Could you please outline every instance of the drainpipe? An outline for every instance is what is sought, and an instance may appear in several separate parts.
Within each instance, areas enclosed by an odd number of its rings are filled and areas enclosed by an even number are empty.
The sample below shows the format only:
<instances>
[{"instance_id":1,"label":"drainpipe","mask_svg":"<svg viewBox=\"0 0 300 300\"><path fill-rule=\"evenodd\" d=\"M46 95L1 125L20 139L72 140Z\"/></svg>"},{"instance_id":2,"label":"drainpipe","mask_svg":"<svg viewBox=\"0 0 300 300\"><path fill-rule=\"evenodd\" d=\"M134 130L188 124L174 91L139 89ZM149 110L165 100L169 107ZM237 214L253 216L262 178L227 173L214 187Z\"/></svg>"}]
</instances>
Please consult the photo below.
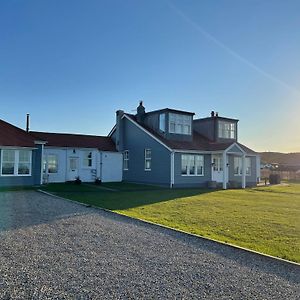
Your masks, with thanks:
<instances>
[{"instance_id":1,"label":"drainpipe","mask_svg":"<svg viewBox=\"0 0 300 300\"><path fill-rule=\"evenodd\" d=\"M42 146L41 151L41 170L40 181L40 185L44 184L43 183L43 167L44 151L44 144L41 144L41 148Z\"/></svg>"},{"instance_id":2,"label":"drainpipe","mask_svg":"<svg viewBox=\"0 0 300 300\"><path fill-rule=\"evenodd\" d=\"M222 155L223 155L223 189L227 189L227 171L228 173L227 166L227 155L225 150Z\"/></svg>"}]
</instances>

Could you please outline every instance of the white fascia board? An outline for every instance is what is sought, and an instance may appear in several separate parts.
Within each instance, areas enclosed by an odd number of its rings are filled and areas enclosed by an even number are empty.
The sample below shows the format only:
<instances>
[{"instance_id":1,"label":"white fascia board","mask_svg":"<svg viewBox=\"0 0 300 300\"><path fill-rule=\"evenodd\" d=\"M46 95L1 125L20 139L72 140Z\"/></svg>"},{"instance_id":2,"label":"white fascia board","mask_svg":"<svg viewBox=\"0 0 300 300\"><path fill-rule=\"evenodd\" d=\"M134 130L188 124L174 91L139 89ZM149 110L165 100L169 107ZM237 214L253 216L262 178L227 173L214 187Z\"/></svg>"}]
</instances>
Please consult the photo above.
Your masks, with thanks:
<instances>
[{"instance_id":1,"label":"white fascia board","mask_svg":"<svg viewBox=\"0 0 300 300\"><path fill-rule=\"evenodd\" d=\"M38 145L44 145L48 143L48 141L39 140L35 140L34 143Z\"/></svg>"},{"instance_id":2,"label":"white fascia board","mask_svg":"<svg viewBox=\"0 0 300 300\"><path fill-rule=\"evenodd\" d=\"M152 134L149 132L144 128L136 122L124 114L122 117L123 120L124 117L135 125L140 129L151 137L159 143L170 151L172 152L173 150L165 144Z\"/></svg>"},{"instance_id":3,"label":"white fascia board","mask_svg":"<svg viewBox=\"0 0 300 300\"><path fill-rule=\"evenodd\" d=\"M233 147L235 146L240 149L240 152L241 150L242 154L246 154L246 152L236 143L234 143L231 145L226 149L225 150L226 153Z\"/></svg>"},{"instance_id":4,"label":"white fascia board","mask_svg":"<svg viewBox=\"0 0 300 300\"><path fill-rule=\"evenodd\" d=\"M116 129L116 123L111 130L108 135L108 137L111 137L112 135Z\"/></svg>"},{"instance_id":5,"label":"white fascia board","mask_svg":"<svg viewBox=\"0 0 300 300\"><path fill-rule=\"evenodd\" d=\"M29 147L13 146L0 146L0 150L1 149L7 150L5 149L14 150L24 150L22 149L29 150L35 150L39 148L33 147Z\"/></svg>"}]
</instances>

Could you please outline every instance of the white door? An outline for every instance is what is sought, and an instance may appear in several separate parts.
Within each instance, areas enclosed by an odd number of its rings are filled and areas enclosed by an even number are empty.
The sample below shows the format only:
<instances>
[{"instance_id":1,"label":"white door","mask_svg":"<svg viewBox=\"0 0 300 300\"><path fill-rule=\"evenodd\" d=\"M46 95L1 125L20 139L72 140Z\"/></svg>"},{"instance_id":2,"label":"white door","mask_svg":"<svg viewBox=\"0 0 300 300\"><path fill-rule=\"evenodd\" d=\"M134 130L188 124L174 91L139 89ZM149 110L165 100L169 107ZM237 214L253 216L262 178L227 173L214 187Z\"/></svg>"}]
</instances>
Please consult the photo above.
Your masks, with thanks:
<instances>
[{"instance_id":1,"label":"white door","mask_svg":"<svg viewBox=\"0 0 300 300\"><path fill-rule=\"evenodd\" d=\"M68 174L68 180L73 181L71 180L75 180L79 173L78 171L79 163L79 158L77 157L69 157Z\"/></svg>"},{"instance_id":2,"label":"white door","mask_svg":"<svg viewBox=\"0 0 300 300\"><path fill-rule=\"evenodd\" d=\"M219 182L223 182L223 159L222 155L212 155L212 180L215 181Z\"/></svg>"}]
</instances>

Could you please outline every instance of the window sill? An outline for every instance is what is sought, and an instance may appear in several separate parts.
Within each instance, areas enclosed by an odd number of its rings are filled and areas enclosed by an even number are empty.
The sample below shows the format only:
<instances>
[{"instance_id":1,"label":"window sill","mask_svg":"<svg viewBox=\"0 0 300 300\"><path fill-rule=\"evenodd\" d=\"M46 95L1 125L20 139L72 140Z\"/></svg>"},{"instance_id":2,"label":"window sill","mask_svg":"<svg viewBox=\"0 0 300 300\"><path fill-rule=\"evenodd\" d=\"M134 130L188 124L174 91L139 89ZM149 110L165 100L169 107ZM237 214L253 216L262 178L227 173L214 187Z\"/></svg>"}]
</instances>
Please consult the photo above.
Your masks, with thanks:
<instances>
[{"instance_id":1,"label":"window sill","mask_svg":"<svg viewBox=\"0 0 300 300\"><path fill-rule=\"evenodd\" d=\"M29 174L1 174L0 176L3 177L29 177L33 175Z\"/></svg>"},{"instance_id":2,"label":"window sill","mask_svg":"<svg viewBox=\"0 0 300 300\"><path fill-rule=\"evenodd\" d=\"M144 171L147 171L145 172L150 171L151 171L151 169L144 169Z\"/></svg>"},{"instance_id":3,"label":"window sill","mask_svg":"<svg viewBox=\"0 0 300 300\"><path fill-rule=\"evenodd\" d=\"M186 177L203 177L204 175L205 174L197 175L193 175L181 174L181 176Z\"/></svg>"}]
</instances>

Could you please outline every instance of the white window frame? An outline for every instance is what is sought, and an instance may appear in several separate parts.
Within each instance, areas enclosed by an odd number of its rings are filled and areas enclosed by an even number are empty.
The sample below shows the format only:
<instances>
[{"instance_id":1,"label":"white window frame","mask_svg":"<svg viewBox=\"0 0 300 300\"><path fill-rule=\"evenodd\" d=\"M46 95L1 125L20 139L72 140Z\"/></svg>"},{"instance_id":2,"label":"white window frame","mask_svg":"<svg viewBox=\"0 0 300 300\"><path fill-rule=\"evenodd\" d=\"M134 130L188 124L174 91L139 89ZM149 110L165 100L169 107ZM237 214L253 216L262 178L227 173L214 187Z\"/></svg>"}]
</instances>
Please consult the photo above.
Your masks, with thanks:
<instances>
[{"instance_id":1,"label":"white window frame","mask_svg":"<svg viewBox=\"0 0 300 300\"><path fill-rule=\"evenodd\" d=\"M242 157L238 156L234 156L234 176L242 176L243 172L242 163ZM237 167L237 171L236 173L236 169Z\"/></svg>"},{"instance_id":2,"label":"white window frame","mask_svg":"<svg viewBox=\"0 0 300 300\"><path fill-rule=\"evenodd\" d=\"M169 133L177 134L190 135L191 135L192 125L192 116L183 114L169 113ZM185 128L187 128L187 131L185 131Z\"/></svg>"},{"instance_id":3,"label":"white window frame","mask_svg":"<svg viewBox=\"0 0 300 300\"><path fill-rule=\"evenodd\" d=\"M93 152L88 150L84 150L82 156L82 168L90 169L93 168ZM89 167L89 161L91 165ZM88 156L91 155L91 157Z\"/></svg>"},{"instance_id":4,"label":"white window frame","mask_svg":"<svg viewBox=\"0 0 300 300\"><path fill-rule=\"evenodd\" d=\"M123 170L125 170L125 171L129 170L129 150L124 150L123 155Z\"/></svg>"},{"instance_id":5,"label":"white window frame","mask_svg":"<svg viewBox=\"0 0 300 300\"><path fill-rule=\"evenodd\" d=\"M147 171L151 171L152 157L152 152L150 148L146 149L144 151L144 170ZM147 162L150 162L150 166L148 169L147 165ZM150 153L150 155L146 155L148 154Z\"/></svg>"},{"instance_id":6,"label":"white window frame","mask_svg":"<svg viewBox=\"0 0 300 300\"><path fill-rule=\"evenodd\" d=\"M252 170L251 161L251 157L246 157L245 159L246 175L247 176L251 176Z\"/></svg>"},{"instance_id":7,"label":"white window frame","mask_svg":"<svg viewBox=\"0 0 300 300\"><path fill-rule=\"evenodd\" d=\"M197 155L195 155L191 154L182 154L181 157L181 176L195 177L196 176L204 176L204 155L195 154ZM186 169L187 174L182 174L182 163L184 158L188 159L187 160L187 171ZM202 164L200 165L202 172L199 174L198 175L197 161L200 157L200 161ZM191 174L190 171L190 167L193 166L195 171L195 174Z\"/></svg>"},{"instance_id":8,"label":"white window frame","mask_svg":"<svg viewBox=\"0 0 300 300\"><path fill-rule=\"evenodd\" d=\"M43 162L43 173L46 174L52 175L53 174L58 174L59 170L59 159L57 154L49 153L48 153L44 155ZM56 163L56 172L49 172L49 157L51 157L51 156L55 157ZM44 169L45 166L45 171Z\"/></svg>"},{"instance_id":9,"label":"white window frame","mask_svg":"<svg viewBox=\"0 0 300 300\"><path fill-rule=\"evenodd\" d=\"M1 157L0 176L5 177L25 177L32 176L32 150L22 149L16 150L18 149L1 149ZM3 155L4 151L14 151L14 160L13 165L14 163L14 174L4 174L2 173L3 169L2 170L3 164ZM26 163L29 163L29 174L20 174L18 173L19 165L19 155L20 151L28 151L29 153L29 162Z\"/></svg>"},{"instance_id":10,"label":"white window frame","mask_svg":"<svg viewBox=\"0 0 300 300\"><path fill-rule=\"evenodd\" d=\"M167 114L163 113L159 115L159 130L163 132L165 132L166 128L166 115Z\"/></svg>"},{"instance_id":11,"label":"white window frame","mask_svg":"<svg viewBox=\"0 0 300 300\"><path fill-rule=\"evenodd\" d=\"M228 121L223 121L219 120L218 123L218 136L219 138L230 139L236 139L236 123Z\"/></svg>"}]
</instances>

